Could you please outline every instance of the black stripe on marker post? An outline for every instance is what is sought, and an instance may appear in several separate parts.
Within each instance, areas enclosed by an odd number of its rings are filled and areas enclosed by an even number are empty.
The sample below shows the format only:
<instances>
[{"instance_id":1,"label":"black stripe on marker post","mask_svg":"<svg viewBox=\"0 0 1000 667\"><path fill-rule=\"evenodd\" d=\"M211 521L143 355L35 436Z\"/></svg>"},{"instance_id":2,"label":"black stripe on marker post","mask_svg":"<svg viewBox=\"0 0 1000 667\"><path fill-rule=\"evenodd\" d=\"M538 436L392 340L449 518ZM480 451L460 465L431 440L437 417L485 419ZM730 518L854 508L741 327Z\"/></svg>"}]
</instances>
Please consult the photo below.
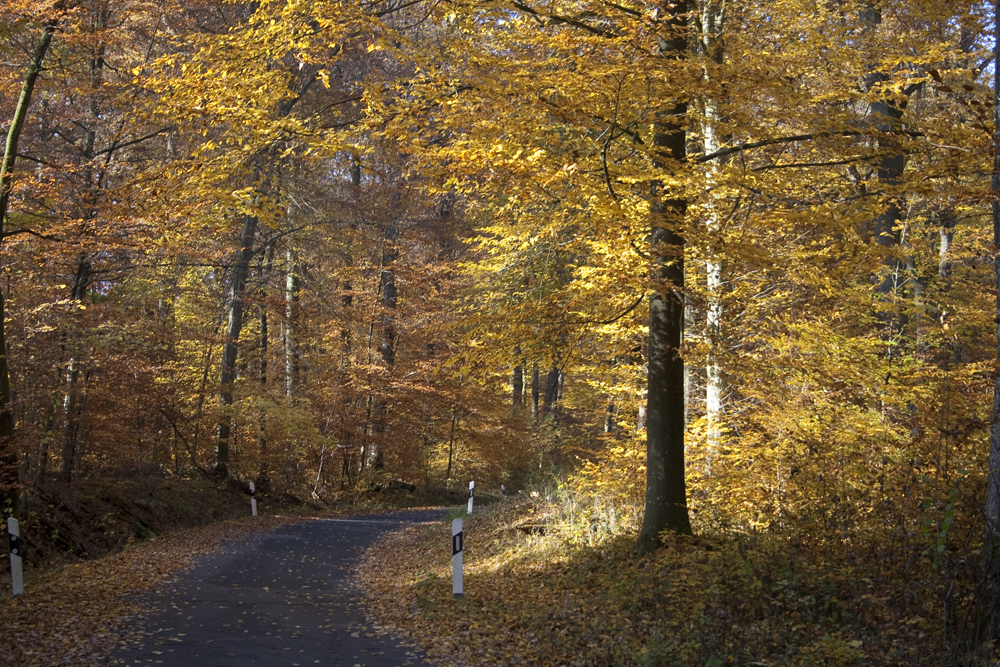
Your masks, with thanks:
<instances>
[{"instance_id":1,"label":"black stripe on marker post","mask_svg":"<svg viewBox=\"0 0 1000 667\"><path fill-rule=\"evenodd\" d=\"M463 531L453 535L453 556L458 554L463 551L462 543L463 539Z\"/></svg>"}]
</instances>

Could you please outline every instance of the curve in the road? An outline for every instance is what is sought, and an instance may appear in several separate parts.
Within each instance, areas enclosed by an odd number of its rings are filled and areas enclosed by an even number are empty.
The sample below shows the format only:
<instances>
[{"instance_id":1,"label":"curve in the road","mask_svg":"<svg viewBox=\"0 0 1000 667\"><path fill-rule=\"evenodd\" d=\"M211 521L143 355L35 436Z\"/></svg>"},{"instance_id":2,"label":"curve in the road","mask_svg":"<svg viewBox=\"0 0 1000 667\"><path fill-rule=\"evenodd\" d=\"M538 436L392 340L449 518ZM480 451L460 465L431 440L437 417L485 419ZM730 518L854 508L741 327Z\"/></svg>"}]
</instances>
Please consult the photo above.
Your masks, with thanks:
<instances>
[{"instance_id":1,"label":"curve in the road","mask_svg":"<svg viewBox=\"0 0 1000 667\"><path fill-rule=\"evenodd\" d=\"M201 559L152 600L156 610L147 617L150 631L141 644L117 651L114 657L119 665L173 665L189 667L228 665L264 665L268 667L399 667L422 664L423 656L416 648L407 646L367 626L358 604L359 589L347 578L361 553L387 532L400 529L405 525L441 519L440 510L406 510L392 513L308 520L228 545L224 553Z\"/></svg>"}]
</instances>

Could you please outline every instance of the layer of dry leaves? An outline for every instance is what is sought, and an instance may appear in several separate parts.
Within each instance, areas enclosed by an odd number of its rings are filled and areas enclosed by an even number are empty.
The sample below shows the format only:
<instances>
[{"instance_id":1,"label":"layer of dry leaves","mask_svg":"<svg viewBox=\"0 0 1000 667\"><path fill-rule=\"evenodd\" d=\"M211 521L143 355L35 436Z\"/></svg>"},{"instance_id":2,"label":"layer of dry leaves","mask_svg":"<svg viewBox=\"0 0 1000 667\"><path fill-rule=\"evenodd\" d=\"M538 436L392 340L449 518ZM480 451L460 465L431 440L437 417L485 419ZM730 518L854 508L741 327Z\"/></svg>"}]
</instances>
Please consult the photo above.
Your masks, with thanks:
<instances>
[{"instance_id":1,"label":"layer of dry leaves","mask_svg":"<svg viewBox=\"0 0 1000 667\"><path fill-rule=\"evenodd\" d=\"M100 560L70 565L35 576L27 574L24 595L12 599L9 571L0 576L0 653L0 663L8 667L67 667L107 665L114 664L108 657L119 642L127 640L139 632L138 620L142 612L135 602L136 595L165 582L189 565L194 557L218 551L226 541L243 538L260 531L269 531L297 519L293 517L262 516L216 523L153 539Z\"/></svg>"},{"instance_id":2,"label":"layer of dry leaves","mask_svg":"<svg viewBox=\"0 0 1000 667\"><path fill-rule=\"evenodd\" d=\"M366 593L370 622L376 627L396 633L420 644L431 662L442 667L549 665L539 644L557 639L551 632L535 633L534 627L559 627L562 616L579 614L583 600L566 598L565 591L555 597L542 578L543 568L560 568L559 557L538 562L531 546L543 537L535 530L517 530L519 525L529 528L546 524L545 506L528 501L504 503L487 514L464 518L465 595L461 600L452 597L451 528L446 522L416 526L388 536L366 553L357 575ZM540 578L531 586L524 586L526 574L530 580L533 570ZM515 568L520 576L507 577Z\"/></svg>"}]
</instances>

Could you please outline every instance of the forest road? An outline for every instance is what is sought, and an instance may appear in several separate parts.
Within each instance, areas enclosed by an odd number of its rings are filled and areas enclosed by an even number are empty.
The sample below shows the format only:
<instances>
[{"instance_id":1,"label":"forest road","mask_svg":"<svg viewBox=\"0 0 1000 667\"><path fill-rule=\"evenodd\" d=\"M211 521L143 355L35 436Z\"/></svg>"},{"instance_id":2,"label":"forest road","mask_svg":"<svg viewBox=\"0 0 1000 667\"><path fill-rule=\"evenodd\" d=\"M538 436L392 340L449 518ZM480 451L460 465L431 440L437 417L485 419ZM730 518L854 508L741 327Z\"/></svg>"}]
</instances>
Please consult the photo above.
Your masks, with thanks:
<instances>
[{"instance_id":1,"label":"forest road","mask_svg":"<svg viewBox=\"0 0 1000 667\"><path fill-rule=\"evenodd\" d=\"M142 601L155 610L147 616L149 632L139 645L119 650L112 656L119 665L233 666L260 665L270 667L399 667L422 664L423 656L418 649L406 646L366 625L360 603L361 590L348 578L363 551L386 533L417 523L441 519L442 510L422 509L334 518L308 520L226 545L223 553L198 559L193 567Z\"/></svg>"}]
</instances>

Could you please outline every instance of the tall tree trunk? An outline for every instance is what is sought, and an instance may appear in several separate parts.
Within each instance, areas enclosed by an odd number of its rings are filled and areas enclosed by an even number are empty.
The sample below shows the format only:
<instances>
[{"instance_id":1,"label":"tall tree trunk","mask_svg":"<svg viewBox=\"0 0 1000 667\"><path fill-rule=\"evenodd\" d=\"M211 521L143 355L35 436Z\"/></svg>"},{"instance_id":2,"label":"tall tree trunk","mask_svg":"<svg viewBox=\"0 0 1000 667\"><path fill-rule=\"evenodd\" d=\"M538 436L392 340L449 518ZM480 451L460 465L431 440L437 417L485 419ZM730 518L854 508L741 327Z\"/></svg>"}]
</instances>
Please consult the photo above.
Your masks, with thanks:
<instances>
[{"instance_id":1,"label":"tall tree trunk","mask_svg":"<svg viewBox=\"0 0 1000 667\"><path fill-rule=\"evenodd\" d=\"M521 349L518 345L514 350L515 364L512 375L512 380L511 384L512 390L512 405L514 413L518 414L523 406L524 382L523 369L523 365L521 357Z\"/></svg>"},{"instance_id":2,"label":"tall tree trunk","mask_svg":"<svg viewBox=\"0 0 1000 667\"><path fill-rule=\"evenodd\" d=\"M706 267L707 304L706 309L706 337L710 346L706 366L706 470L710 468L711 460L719 447L722 433L723 402L726 391L723 371L720 360L723 343L723 314L722 291L724 287L721 241L721 220L717 203L711 203L706 221L706 229L710 237ZM715 64L722 64L724 59L723 27L725 4L716 0L703 0L701 11L701 44L707 58ZM721 148L723 141L718 135L720 121L718 101L709 97L704 102L703 151L706 155L712 154ZM714 160L709 166L709 185L715 185L718 163Z\"/></svg>"},{"instance_id":3,"label":"tall tree trunk","mask_svg":"<svg viewBox=\"0 0 1000 667\"><path fill-rule=\"evenodd\" d=\"M272 244L268 250L266 262L262 259L260 266L260 280L258 312L259 325L258 360L260 394L262 398L266 395L268 376L269 331L268 312L266 300L267 294L267 280L273 265L274 245ZM260 458L256 483L257 491L262 494L268 493L270 486L268 459L267 414L265 409L261 407L258 412L258 454Z\"/></svg>"},{"instance_id":4,"label":"tall tree trunk","mask_svg":"<svg viewBox=\"0 0 1000 667\"><path fill-rule=\"evenodd\" d=\"M946 280L950 277L951 273L950 248L954 236L955 216L954 212L949 210L944 212L941 216L941 226L939 230L940 239L938 272L939 278Z\"/></svg>"},{"instance_id":5,"label":"tall tree trunk","mask_svg":"<svg viewBox=\"0 0 1000 667\"><path fill-rule=\"evenodd\" d=\"M994 372L994 394L988 463L989 467L986 496L986 527L983 554L987 569L987 586L983 587L980 614L981 640L995 639L1000 633L1000 373ZM993 169L991 185L994 246L1000 249L1000 67L994 66L994 103ZM997 359L1000 364L1000 253L994 259L996 304L995 311ZM994 63L1000 62L1000 23L995 22L994 33L995 42ZM1000 0L994 3L996 21L1000 21Z\"/></svg>"},{"instance_id":6,"label":"tall tree trunk","mask_svg":"<svg viewBox=\"0 0 1000 667\"><path fill-rule=\"evenodd\" d=\"M59 478L65 482L70 482L74 468L80 431L81 413L82 408L79 404L79 389L78 385L81 362L79 358L80 351L76 328L65 334L69 351L69 358L65 373L65 384L62 407L62 425L61 440L62 466ZM81 256L78 266L71 295L72 301L81 302L85 300L91 277L91 264Z\"/></svg>"},{"instance_id":7,"label":"tall tree trunk","mask_svg":"<svg viewBox=\"0 0 1000 667\"><path fill-rule=\"evenodd\" d=\"M560 372L558 366L555 366L547 373L543 399L541 414L543 418L551 413L558 399L559 381Z\"/></svg>"},{"instance_id":8,"label":"tall tree trunk","mask_svg":"<svg viewBox=\"0 0 1000 667\"><path fill-rule=\"evenodd\" d=\"M242 330L245 304L245 290L257 227L259 222L256 216L244 215L239 248L232 271L230 294L230 303L220 371L220 404L222 409L216 427L215 474L226 478L229 474L230 440L233 418L231 410L234 400L234 395L240 334Z\"/></svg>"},{"instance_id":9,"label":"tall tree trunk","mask_svg":"<svg viewBox=\"0 0 1000 667\"><path fill-rule=\"evenodd\" d=\"M82 156L83 165L82 174L85 183L81 219L87 221L97 218L99 214L99 202L100 178L95 178L93 167L98 126L101 121L102 115L96 103L96 95L103 83L105 44L99 40L88 63L90 78L89 85L91 94L87 107ZM82 408L78 385L81 363L77 329L65 333L68 341L69 357L65 373L65 387L63 403L62 452L62 462L61 479L67 483L71 480L77 454L78 441L81 430ZM91 266L85 256L81 256L74 281L71 299L77 302L85 301L91 278ZM104 7L91 15L91 28L97 32L105 30L111 13Z\"/></svg>"},{"instance_id":10,"label":"tall tree trunk","mask_svg":"<svg viewBox=\"0 0 1000 667\"><path fill-rule=\"evenodd\" d=\"M540 381L538 365L536 361L533 366L531 380L532 418L534 424L539 418Z\"/></svg>"},{"instance_id":11,"label":"tall tree trunk","mask_svg":"<svg viewBox=\"0 0 1000 667\"><path fill-rule=\"evenodd\" d=\"M57 21L50 21L44 28L37 42L23 82L22 88L6 138L3 160L0 164L0 244L6 229L6 220L13 183L13 171L17 155L17 149L36 81L56 27ZM7 351L5 339L5 304L3 294L0 292L0 499L2 503L1 512L19 516L17 485L18 454L13 442L14 430L14 421L11 409L11 395Z\"/></svg>"},{"instance_id":12,"label":"tall tree trunk","mask_svg":"<svg viewBox=\"0 0 1000 667\"><path fill-rule=\"evenodd\" d=\"M298 307L300 283L296 261L292 248L288 247L286 251L285 319L284 324L285 389L285 396L290 399L294 397L299 373L299 352L297 339L298 331Z\"/></svg>"},{"instance_id":13,"label":"tall tree trunk","mask_svg":"<svg viewBox=\"0 0 1000 667\"><path fill-rule=\"evenodd\" d=\"M881 188L890 190L882 201L883 206L873 222L872 237L885 253L881 278L877 290L883 303L877 316L881 323L883 337L887 340L898 334L905 324L904 315L890 309L888 303L900 288L901 270L905 267L896 254L901 242L901 222L903 218L903 208L897 195L892 190L898 186L905 166L905 156L899 146L898 133L902 128L902 120L909 88L901 91L902 102L888 97L877 99L870 104L870 110L874 125L880 137L877 144L878 153L875 172ZM877 28L882 22L881 10L874 3L868 3L859 15L866 31L875 40ZM869 92L889 80L887 75L877 69L876 63L869 63L864 83ZM895 346L889 345L888 351L891 358Z\"/></svg>"},{"instance_id":14,"label":"tall tree trunk","mask_svg":"<svg viewBox=\"0 0 1000 667\"><path fill-rule=\"evenodd\" d=\"M387 370L391 371L394 365L397 344L395 324L398 295L395 277L394 263L398 258L399 252L396 243L399 236L399 229L390 222L385 229L385 244L381 264L380 279L382 339L379 348L380 355ZM375 399L372 415L372 438L369 444L368 459L369 466L375 469L383 468L384 454L377 441L385 431L385 422L388 406L384 398Z\"/></svg>"},{"instance_id":15,"label":"tall tree trunk","mask_svg":"<svg viewBox=\"0 0 1000 667\"><path fill-rule=\"evenodd\" d=\"M453 407L448 448L448 459L446 473L446 481L450 480L452 471L455 436L456 427L458 422L458 407L457 402Z\"/></svg>"},{"instance_id":16,"label":"tall tree trunk","mask_svg":"<svg viewBox=\"0 0 1000 667\"><path fill-rule=\"evenodd\" d=\"M650 228L651 249L654 257L652 271L653 289L649 299L649 352L647 382L647 456L645 509L643 523L636 548L640 555L653 551L661 545L660 533L667 530L679 533L692 533L687 509L684 455L684 364L680 354L684 320L684 275L683 262L684 240L678 231L686 213L687 201L681 198L665 198L662 183L654 181L651 185ZM686 159L686 133L684 125L688 103L680 101L660 115L654 129L653 143L657 167L667 164L683 164ZM660 53L668 60L681 60L687 51L687 32L685 28L686 3L679 2L665 6L669 35L659 37Z\"/></svg>"},{"instance_id":17,"label":"tall tree trunk","mask_svg":"<svg viewBox=\"0 0 1000 667\"><path fill-rule=\"evenodd\" d=\"M353 298L351 293L352 287L352 282L348 280L343 282L343 289L342 304L344 311L343 324L341 330L341 357L340 368L345 370L350 364L350 357L352 349L349 311L353 303ZM344 400L350 400L348 397Z\"/></svg>"}]
</instances>

